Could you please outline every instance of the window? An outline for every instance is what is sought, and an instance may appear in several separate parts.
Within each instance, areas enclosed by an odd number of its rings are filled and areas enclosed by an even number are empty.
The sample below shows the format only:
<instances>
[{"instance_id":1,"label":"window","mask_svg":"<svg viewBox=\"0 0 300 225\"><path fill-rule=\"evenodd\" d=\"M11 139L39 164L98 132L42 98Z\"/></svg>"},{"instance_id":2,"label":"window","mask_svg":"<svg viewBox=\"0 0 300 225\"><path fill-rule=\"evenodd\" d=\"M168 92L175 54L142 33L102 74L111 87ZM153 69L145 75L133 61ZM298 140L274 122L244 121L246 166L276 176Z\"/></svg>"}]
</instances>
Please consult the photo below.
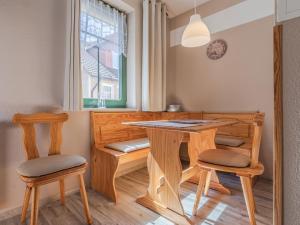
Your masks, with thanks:
<instances>
[{"instance_id":1,"label":"window","mask_svg":"<svg viewBox=\"0 0 300 225\"><path fill-rule=\"evenodd\" d=\"M116 98L114 96L114 92L113 85L109 85L103 84L102 87L101 98L104 99L112 99Z\"/></svg>"},{"instance_id":2,"label":"window","mask_svg":"<svg viewBox=\"0 0 300 225\"><path fill-rule=\"evenodd\" d=\"M126 83L126 64L127 60L126 56L127 46L127 18L126 14L101 1L96 0L86 0L82 2L81 15L81 24L80 28L81 32L80 37L83 92L83 100L85 108L97 108L103 106L103 102L107 108L121 108L126 107L127 96Z\"/></svg>"}]
</instances>

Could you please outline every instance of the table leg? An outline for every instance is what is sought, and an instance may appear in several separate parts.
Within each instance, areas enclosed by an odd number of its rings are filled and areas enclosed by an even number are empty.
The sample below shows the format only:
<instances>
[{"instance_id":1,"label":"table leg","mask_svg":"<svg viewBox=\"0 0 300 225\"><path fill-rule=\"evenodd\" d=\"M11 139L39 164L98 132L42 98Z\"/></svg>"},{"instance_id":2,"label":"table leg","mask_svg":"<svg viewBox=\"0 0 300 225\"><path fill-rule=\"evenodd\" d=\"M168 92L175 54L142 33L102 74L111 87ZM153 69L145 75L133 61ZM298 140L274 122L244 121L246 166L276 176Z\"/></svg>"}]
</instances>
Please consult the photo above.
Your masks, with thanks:
<instances>
[{"instance_id":1,"label":"table leg","mask_svg":"<svg viewBox=\"0 0 300 225\"><path fill-rule=\"evenodd\" d=\"M179 224L186 225L193 224L189 218L185 214L179 196L179 191L182 175L182 168L179 153L180 145L183 139L184 134L182 132L165 130L156 128L148 128L147 133L150 141L151 149L150 153L148 157L149 185L146 196L137 199L137 202L142 205Z\"/></svg>"}]
</instances>

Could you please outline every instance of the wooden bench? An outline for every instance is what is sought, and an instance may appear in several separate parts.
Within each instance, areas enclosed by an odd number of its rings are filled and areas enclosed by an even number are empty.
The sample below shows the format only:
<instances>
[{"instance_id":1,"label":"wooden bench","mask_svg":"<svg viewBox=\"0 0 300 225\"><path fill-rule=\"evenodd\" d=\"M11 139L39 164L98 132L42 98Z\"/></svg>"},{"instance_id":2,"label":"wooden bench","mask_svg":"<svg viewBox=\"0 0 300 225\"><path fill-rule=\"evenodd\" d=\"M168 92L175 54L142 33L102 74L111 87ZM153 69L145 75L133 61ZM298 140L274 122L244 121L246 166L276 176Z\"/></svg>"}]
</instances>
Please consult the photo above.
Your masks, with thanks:
<instances>
[{"instance_id":1,"label":"wooden bench","mask_svg":"<svg viewBox=\"0 0 300 225\"><path fill-rule=\"evenodd\" d=\"M220 135L231 138L241 138L246 142L240 147L232 147L224 146L228 148L248 154L251 147L253 131L249 125L243 123L263 118L263 114L259 113L216 113L198 112L194 113L182 112L175 113L161 112L127 112L113 113L91 112L92 141L91 160L91 184L93 189L101 193L113 201L117 203L117 194L115 186L115 179L118 177L133 171L146 167L147 156L150 150L149 148L142 149L127 153L118 151L105 147L108 144L123 141L133 140L147 137L145 130L140 128L125 126L122 122L161 120L188 119L215 119L230 120L235 119L242 122L232 126L223 128L218 131L218 135ZM181 153L181 158L187 162L182 177L182 182L187 180L198 181L198 178L190 179L195 175L195 171L190 168L190 160L187 153L187 144L183 146ZM197 159L192 160L194 163ZM188 139L184 141L189 142Z\"/></svg>"},{"instance_id":2,"label":"wooden bench","mask_svg":"<svg viewBox=\"0 0 300 225\"><path fill-rule=\"evenodd\" d=\"M115 187L115 178L136 170L146 167L147 156L149 152L149 148L139 150L128 153L113 150L105 147L108 144L116 142L138 139L147 137L145 130L140 128L130 127L122 124L123 122L140 121L180 119L202 119L202 113L192 113L180 112L176 113L158 112L141 112L111 113L91 112L91 124L92 130L91 134L92 138L91 165L91 183L93 189L103 194L110 199L115 202L117 201L117 195Z\"/></svg>"}]
</instances>

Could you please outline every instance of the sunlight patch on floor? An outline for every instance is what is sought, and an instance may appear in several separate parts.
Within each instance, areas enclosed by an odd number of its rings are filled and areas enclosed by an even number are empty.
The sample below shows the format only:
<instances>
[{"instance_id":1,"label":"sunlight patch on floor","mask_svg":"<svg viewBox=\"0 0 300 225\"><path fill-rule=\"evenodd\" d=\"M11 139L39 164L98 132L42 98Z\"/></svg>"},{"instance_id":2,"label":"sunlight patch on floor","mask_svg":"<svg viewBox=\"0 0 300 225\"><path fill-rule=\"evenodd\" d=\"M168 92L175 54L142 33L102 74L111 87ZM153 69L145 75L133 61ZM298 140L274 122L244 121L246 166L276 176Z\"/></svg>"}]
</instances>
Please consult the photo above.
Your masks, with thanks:
<instances>
[{"instance_id":1,"label":"sunlight patch on floor","mask_svg":"<svg viewBox=\"0 0 300 225\"><path fill-rule=\"evenodd\" d=\"M205 221L200 224L203 225L214 225L216 224L210 221L205 220Z\"/></svg>"},{"instance_id":2,"label":"sunlight patch on floor","mask_svg":"<svg viewBox=\"0 0 300 225\"><path fill-rule=\"evenodd\" d=\"M144 225L173 225L175 224L171 222L165 218L161 216L156 219L156 220L149 222L146 224Z\"/></svg>"},{"instance_id":3,"label":"sunlight patch on floor","mask_svg":"<svg viewBox=\"0 0 300 225\"><path fill-rule=\"evenodd\" d=\"M192 215L193 205L196 197L196 193L191 193L189 194L183 198L182 199L181 201L184 208L186 214L191 215ZM208 200L208 198L204 196L202 196L201 199L198 209L204 206L204 205Z\"/></svg>"},{"instance_id":4,"label":"sunlight patch on floor","mask_svg":"<svg viewBox=\"0 0 300 225\"><path fill-rule=\"evenodd\" d=\"M227 205L223 203L218 203L216 207L213 210L207 217L208 220L215 221L215 222L218 221L218 220L227 207Z\"/></svg>"}]
</instances>

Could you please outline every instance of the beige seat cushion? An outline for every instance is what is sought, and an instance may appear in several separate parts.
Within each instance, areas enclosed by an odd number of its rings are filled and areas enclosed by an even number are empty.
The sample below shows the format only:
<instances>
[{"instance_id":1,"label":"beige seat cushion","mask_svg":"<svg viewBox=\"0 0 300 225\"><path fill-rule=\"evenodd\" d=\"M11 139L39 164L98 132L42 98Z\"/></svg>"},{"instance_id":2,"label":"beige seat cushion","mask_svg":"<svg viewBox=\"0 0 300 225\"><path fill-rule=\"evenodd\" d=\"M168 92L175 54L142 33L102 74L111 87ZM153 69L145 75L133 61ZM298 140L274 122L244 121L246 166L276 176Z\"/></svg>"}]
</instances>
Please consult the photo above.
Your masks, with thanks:
<instances>
[{"instance_id":1,"label":"beige seat cushion","mask_svg":"<svg viewBox=\"0 0 300 225\"><path fill-rule=\"evenodd\" d=\"M52 155L54 156L43 157L35 159L29 160L21 164L17 169L17 171L20 175L28 177L38 177L46 175L57 172L75 167L80 166L86 163L86 159L81 156L77 155Z\"/></svg>"},{"instance_id":2,"label":"beige seat cushion","mask_svg":"<svg viewBox=\"0 0 300 225\"><path fill-rule=\"evenodd\" d=\"M143 138L139 139L136 139L127 141L111 143L112 144L108 144L104 147L108 148L123 152L127 153L138 150L151 147L150 146L149 139L147 138Z\"/></svg>"},{"instance_id":3,"label":"beige seat cushion","mask_svg":"<svg viewBox=\"0 0 300 225\"><path fill-rule=\"evenodd\" d=\"M248 167L250 163L250 157L229 150L213 149L211 150L207 150L200 154L199 156L199 160L203 162L224 166L241 168Z\"/></svg>"},{"instance_id":4,"label":"beige seat cushion","mask_svg":"<svg viewBox=\"0 0 300 225\"><path fill-rule=\"evenodd\" d=\"M238 147L245 143L245 141L243 139L230 137L226 137L217 135L215 139L215 143L219 145L223 145L233 147Z\"/></svg>"}]
</instances>

